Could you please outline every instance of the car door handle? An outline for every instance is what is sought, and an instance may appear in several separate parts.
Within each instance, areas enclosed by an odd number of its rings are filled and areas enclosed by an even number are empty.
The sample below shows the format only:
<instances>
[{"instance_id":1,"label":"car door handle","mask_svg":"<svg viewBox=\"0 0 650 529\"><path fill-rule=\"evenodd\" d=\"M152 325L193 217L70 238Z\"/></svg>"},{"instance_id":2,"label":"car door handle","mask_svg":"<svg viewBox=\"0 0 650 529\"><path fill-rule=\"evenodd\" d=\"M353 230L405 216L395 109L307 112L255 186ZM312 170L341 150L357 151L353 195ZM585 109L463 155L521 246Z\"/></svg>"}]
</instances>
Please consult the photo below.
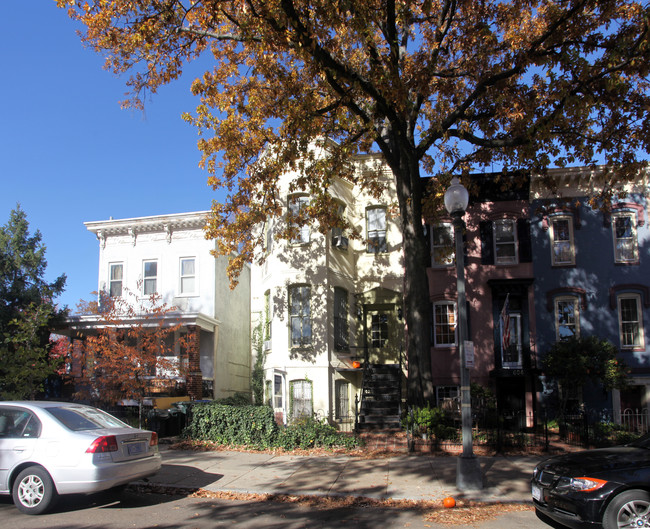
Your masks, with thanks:
<instances>
[{"instance_id":1,"label":"car door handle","mask_svg":"<svg viewBox=\"0 0 650 529\"><path fill-rule=\"evenodd\" d=\"M15 452L22 452L26 450L26 447L18 446L19 447L14 447L13 450Z\"/></svg>"}]
</instances>

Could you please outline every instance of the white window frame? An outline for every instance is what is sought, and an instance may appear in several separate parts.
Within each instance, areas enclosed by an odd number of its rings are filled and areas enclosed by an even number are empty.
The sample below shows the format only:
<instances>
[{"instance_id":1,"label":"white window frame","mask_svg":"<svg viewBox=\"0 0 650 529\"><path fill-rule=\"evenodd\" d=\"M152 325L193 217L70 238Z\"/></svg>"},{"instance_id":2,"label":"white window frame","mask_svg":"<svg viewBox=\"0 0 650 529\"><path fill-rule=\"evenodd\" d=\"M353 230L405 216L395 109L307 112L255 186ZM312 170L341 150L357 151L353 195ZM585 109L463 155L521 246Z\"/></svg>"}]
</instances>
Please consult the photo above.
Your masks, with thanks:
<instances>
[{"instance_id":1,"label":"white window frame","mask_svg":"<svg viewBox=\"0 0 650 529\"><path fill-rule=\"evenodd\" d=\"M552 266L566 266L575 265L575 246L573 226L573 218L569 215L555 215L549 218L549 230ZM565 232L557 229L555 225L560 222L567 222L567 231Z\"/></svg>"},{"instance_id":2,"label":"white window frame","mask_svg":"<svg viewBox=\"0 0 650 529\"><path fill-rule=\"evenodd\" d=\"M158 263L158 259L147 259L142 261L142 291L143 295L147 296L159 293L158 282L159 270ZM147 276L146 272L148 263L155 263L156 267L156 274L153 276ZM150 292L147 286L147 282L154 281L154 285L155 287L153 292Z\"/></svg>"},{"instance_id":3,"label":"white window frame","mask_svg":"<svg viewBox=\"0 0 650 529\"><path fill-rule=\"evenodd\" d=\"M517 222L513 219L498 219L493 222L494 260L496 265L507 265L518 264L518 250L517 227ZM512 239L504 240L498 236L500 226L505 226L507 225L511 226L512 232ZM508 255L503 256L501 250L511 246L513 247L512 256Z\"/></svg>"},{"instance_id":4,"label":"white window frame","mask_svg":"<svg viewBox=\"0 0 650 529\"><path fill-rule=\"evenodd\" d=\"M339 227L333 227L331 231L331 243L332 247L336 248L342 251L346 251L348 248L348 244L349 242L347 237L345 237L343 228ZM337 214L340 219L345 220L345 212L346 206L343 204L338 204L338 209Z\"/></svg>"},{"instance_id":5,"label":"white window frame","mask_svg":"<svg viewBox=\"0 0 650 529\"><path fill-rule=\"evenodd\" d=\"M559 341L574 337L579 338L580 334L580 300L575 296L558 296L554 301L554 316L555 322L556 340ZM573 321L568 323L561 322L561 314L569 315L571 312L572 314ZM573 335L562 336L560 331L562 328L573 329ZM569 310L568 304L572 305L572 310ZM566 307L567 311L564 310Z\"/></svg>"},{"instance_id":6,"label":"white window frame","mask_svg":"<svg viewBox=\"0 0 650 529\"><path fill-rule=\"evenodd\" d=\"M439 268L452 266L455 262L455 238L453 226L450 222L443 222L431 226L430 229L431 233L430 237L431 245L431 259L432 267ZM446 244L441 241L442 237L436 237L436 232L439 232L443 230L449 234L449 242Z\"/></svg>"},{"instance_id":7,"label":"white window frame","mask_svg":"<svg viewBox=\"0 0 650 529\"><path fill-rule=\"evenodd\" d=\"M381 206L373 206L366 208L366 241L367 239L366 253L377 254L388 252L387 241L387 211L385 207Z\"/></svg>"},{"instance_id":8,"label":"white window frame","mask_svg":"<svg viewBox=\"0 0 650 529\"><path fill-rule=\"evenodd\" d=\"M295 226L298 230L297 236L292 238L290 242L293 245L307 245L310 241L310 227L309 222L303 225L299 225L292 221L292 217L296 217L300 215L302 210L309 204L309 195L297 194L288 196L288 220L291 226Z\"/></svg>"},{"instance_id":9,"label":"white window frame","mask_svg":"<svg viewBox=\"0 0 650 529\"><path fill-rule=\"evenodd\" d=\"M458 315L456 302L450 301L441 301L433 303L433 316L434 322L433 326L434 342L434 347L453 347L458 345ZM444 326L449 328L449 331L453 331L453 336L454 336L453 342L439 340L444 335L448 335L452 334L452 332L449 332L442 333L438 331L439 326ZM448 317L447 321L438 322L438 308L442 309L444 306L444 315L441 311L441 316L451 316L451 320Z\"/></svg>"},{"instance_id":10,"label":"white window frame","mask_svg":"<svg viewBox=\"0 0 650 529\"><path fill-rule=\"evenodd\" d=\"M116 298L122 297L124 286L124 262L113 262L109 264L108 292L109 297ZM121 270L120 279L113 279L113 269L119 267ZM113 296L113 284L116 284L119 283L119 294Z\"/></svg>"},{"instance_id":11,"label":"white window frame","mask_svg":"<svg viewBox=\"0 0 650 529\"><path fill-rule=\"evenodd\" d=\"M197 259L193 256L188 256L184 257L179 257L179 294L185 296L197 295L198 289ZM186 261L192 261L194 265L193 273L189 274L183 274L183 263ZM184 279L193 279L193 288L190 290L184 291Z\"/></svg>"},{"instance_id":12,"label":"white window frame","mask_svg":"<svg viewBox=\"0 0 650 529\"><path fill-rule=\"evenodd\" d=\"M629 293L617 295L617 302L619 326L619 337L622 350L641 350L645 349L645 345L642 308L641 298L639 294ZM621 304L629 301L633 301L635 305L636 319L629 319ZM631 343L627 336L631 334L628 328L631 326L636 326L636 335L638 338L638 343Z\"/></svg>"},{"instance_id":13,"label":"white window frame","mask_svg":"<svg viewBox=\"0 0 650 529\"><path fill-rule=\"evenodd\" d=\"M289 286L288 292L289 300L289 330L290 348L311 347L313 338L313 331L311 319L311 288L309 285L300 284ZM300 300L295 300L295 294L300 290ZM294 337L294 329L299 332Z\"/></svg>"},{"instance_id":14,"label":"white window frame","mask_svg":"<svg viewBox=\"0 0 650 529\"><path fill-rule=\"evenodd\" d=\"M638 239L636 225L636 213L627 211L612 212L611 221L614 257L616 263L635 263L639 261L638 244ZM627 229L620 236L617 228L618 220L629 219L629 234Z\"/></svg>"},{"instance_id":15,"label":"white window frame","mask_svg":"<svg viewBox=\"0 0 650 529\"><path fill-rule=\"evenodd\" d=\"M313 416L313 382L307 379L291 380L289 386L291 396L290 403L290 414L292 419L296 419Z\"/></svg>"}]
</instances>

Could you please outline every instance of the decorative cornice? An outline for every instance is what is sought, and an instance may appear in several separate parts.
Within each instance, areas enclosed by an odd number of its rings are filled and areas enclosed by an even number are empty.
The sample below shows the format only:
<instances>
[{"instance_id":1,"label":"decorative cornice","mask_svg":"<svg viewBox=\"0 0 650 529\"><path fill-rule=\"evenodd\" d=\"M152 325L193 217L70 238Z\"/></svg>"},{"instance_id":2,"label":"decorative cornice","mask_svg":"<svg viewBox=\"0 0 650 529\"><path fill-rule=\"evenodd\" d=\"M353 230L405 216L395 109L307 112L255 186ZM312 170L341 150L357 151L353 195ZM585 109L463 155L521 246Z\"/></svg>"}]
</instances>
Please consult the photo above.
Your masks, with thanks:
<instances>
[{"instance_id":1,"label":"decorative cornice","mask_svg":"<svg viewBox=\"0 0 650 529\"><path fill-rule=\"evenodd\" d=\"M625 291L640 293L641 295L643 304L645 308L650 308L650 289L647 285L633 283L635 284L625 284L613 286L609 289L610 297L610 309L615 310L617 306L617 295L621 292L627 292Z\"/></svg>"},{"instance_id":2,"label":"decorative cornice","mask_svg":"<svg viewBox=\"0 0 650 529\"><path fill-rule=\"evenodd\" d=\"M580 304L582 309L586 311L587 303L586 290L578 287L562 287L550 290L546 294L547 301L546 306L548 312L553 312L554 308L554 304L553 302L556 297L564 295L574 295L580 298Z\"/></svg>"},{"instance_id":3,"label":"decorative cornice","mask_svg":"<svg viewBox=\"0 0 650 529\"><path fill-rule=\"evenodd\" d=\"M200 230L205 226L209 212L205 211L134 218L101 221L84 222L87 229L97 235L104 245L107 236L132 236L134 245L137 236L141 234L158 232L166 234L167 242L171 242L171 236L173 232L185 230Z\"/></svg>"}]
</instances>

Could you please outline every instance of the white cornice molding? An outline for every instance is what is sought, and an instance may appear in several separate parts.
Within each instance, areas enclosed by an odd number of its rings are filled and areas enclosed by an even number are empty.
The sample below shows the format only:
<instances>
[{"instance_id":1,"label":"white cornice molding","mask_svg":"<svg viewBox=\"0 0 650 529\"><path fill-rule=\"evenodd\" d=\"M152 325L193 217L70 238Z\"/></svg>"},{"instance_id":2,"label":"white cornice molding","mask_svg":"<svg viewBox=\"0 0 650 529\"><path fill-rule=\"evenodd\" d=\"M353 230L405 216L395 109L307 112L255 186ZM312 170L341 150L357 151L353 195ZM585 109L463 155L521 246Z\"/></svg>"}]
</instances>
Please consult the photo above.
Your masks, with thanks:
<instances>
[{"instance_id":1,"label":"white cornice molding","mask_svg":"<svg viewBox=\"0 0 650 529\"><path fill-rule=\"evenodd\" d=\"M89 231L94 232L104 247L106 236L132 236L134 246L138 234L159 232L165 234L167 241L171 242L172 233L185 230L199 230L205 226L209 212L205 211L131 218L123 219L85 222L84 224Z\"/></svg>"}]
</instances>

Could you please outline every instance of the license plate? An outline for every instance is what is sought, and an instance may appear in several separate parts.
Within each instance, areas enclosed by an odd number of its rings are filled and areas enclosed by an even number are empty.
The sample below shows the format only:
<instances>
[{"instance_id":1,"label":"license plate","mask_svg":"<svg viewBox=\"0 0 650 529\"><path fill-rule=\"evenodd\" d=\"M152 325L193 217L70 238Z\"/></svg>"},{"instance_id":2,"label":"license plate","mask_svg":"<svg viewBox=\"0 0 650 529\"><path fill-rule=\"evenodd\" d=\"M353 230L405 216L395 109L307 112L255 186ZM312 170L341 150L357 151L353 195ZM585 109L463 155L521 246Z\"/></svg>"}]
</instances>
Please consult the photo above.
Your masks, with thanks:
<instances>
[{"instance_id":1,"label":"license plate","mask_svg":"<svg viewBox=\"0 0 650 529\"><path fill-rule=\"evenodd\" d=\"M133 443L135 444L131 444L127 445L127 449L128 455L136 455L141 453L144 452L144 443Z\"/></svg>"},{"instance_id":2,"label":"license plate","mask_svg":"<svg viewBox=\"0 0 650 529\"><path fill-rule=\"evenodd\" d=\"M532 484L532 495L533 499L534 499L541 502L542 500L542 489L536 485Z\"/></svg>"}]
</instances>

